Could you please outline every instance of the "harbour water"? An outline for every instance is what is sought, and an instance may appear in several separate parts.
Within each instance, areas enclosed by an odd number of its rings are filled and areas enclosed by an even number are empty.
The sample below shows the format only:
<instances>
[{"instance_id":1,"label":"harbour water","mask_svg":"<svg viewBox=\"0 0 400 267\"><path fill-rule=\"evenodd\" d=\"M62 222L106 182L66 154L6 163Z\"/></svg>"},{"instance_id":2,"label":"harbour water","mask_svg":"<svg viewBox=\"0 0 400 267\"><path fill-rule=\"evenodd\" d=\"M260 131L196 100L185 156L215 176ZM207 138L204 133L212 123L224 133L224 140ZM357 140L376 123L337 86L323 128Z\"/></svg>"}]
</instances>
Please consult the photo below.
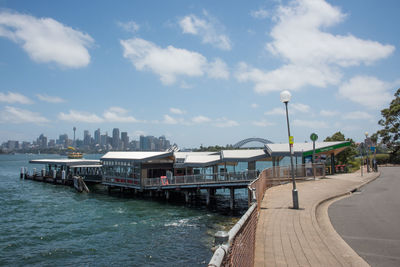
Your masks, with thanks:
<instances>
[{"instance_id":1,"label":"harbour water","mask_svg":"<svg viewBox=\"0 0 400 267\"><path fill-rule=\"evenodd\" d=\"M112 264L127 266L205 266L213 255L210 249L215 231L230 229L247 208L247 196L245 190L236 190L236 209L234 213L229 212L229 191L218 193L217 208L210 210L201 205L188 206L181 203L161 201L114 194L110 196L101 186L92 187L92 193L78 194L73 188L19 179L20 167L27 166L31 169L38 166L28 166L29 159L46 158L57 158L57 155L0 155L0 248L0 265L13 266L61 266L80 265L91 266L108 266ZM101 155L86 155L85 158L99 158Z\"/></svg>"}]
</instances>

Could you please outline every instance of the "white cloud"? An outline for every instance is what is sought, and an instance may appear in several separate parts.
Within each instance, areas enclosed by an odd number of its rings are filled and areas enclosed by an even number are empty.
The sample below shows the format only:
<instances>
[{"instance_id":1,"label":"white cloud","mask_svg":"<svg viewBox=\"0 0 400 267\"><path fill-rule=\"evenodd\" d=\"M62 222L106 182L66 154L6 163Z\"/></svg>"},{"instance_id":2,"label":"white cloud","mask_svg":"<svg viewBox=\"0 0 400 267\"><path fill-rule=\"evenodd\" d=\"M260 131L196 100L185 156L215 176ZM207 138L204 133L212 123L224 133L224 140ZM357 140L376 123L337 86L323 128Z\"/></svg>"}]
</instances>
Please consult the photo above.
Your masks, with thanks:
<instances>
[{"instance_id":1,"label":"white cloud","mask_svg":"<svg viewBox=\"0 0 400 267\"><path fill-rule=\"evenodd\" d=\"M29 98L21 94L17 93L10 92L6 93L1 93L0 91L0 102L12 103L29 104L34 103Z\"/></svg>"},{"instance_id":2,"label":"white cloud","mask_svg":"<svg viewBox=\"0 0 400 267\"><path fill-rule=\"evenodd\" d=\"M330 117L336 116L340 113L336 111L326 110L321 110L320 113L321 116Z\"/></svg>"},{"instance_id":3,"label":"white cloud","mask_svg":"<svg viewBox=\"0 0 400 267\"><path fill-rule=\"evenodd\" d=\"M249 81L255 84L254 88L256 92L263 93L287 89L292 90L297 90L309 85L317 87L324 87L339 84L341 79L341 68L363 64L369 65L380 59L385 58L392 54L395 49L393 45L384 45L374 41L360 39L350 34L346 35L336 35L329 33L326 29L343 21L346 16L337 8L322 0L296 0L285 6L279 6L275 20L276 24L272 29L270 34L273 40L266 45L266 49L274 55L284 60L285 64L280 68L270 71L264 71L251 67L244 63L240 63L236 77L241 82Z\"/></svg>"},{"instance_id":4,"label":"white cloud","mask_svg":"<svg viewBox=\"0 0 400 267\"><path fill-rule=\"evenodd\" d=\"M180 123L183 123L183 120L178 118L175 118L169 115L165 114L164 117L163 123L168 124L172 124L172 125Z\"/></svg>"},{"instance_id":5,"label":"white cloud","mask_svg":"<svg viewBox=\"0 0 400 267\"><path fill-rule=\"evenodd\" d=\"M41 95L43 94L38 94L35 96L37 96L39 100L50 103L60 103L65 102L65 100L59 97L55 96L49 96L45 94Z\"/></svg>"},{"instance_id":6,"label":"white cloud","mask_svg":"<svg viewBox=\"0 0 400 267\"><path fill-rule=\"evenodd\" d=\"M199 53L190 51L185 49L176 48L172 46L165 48L159 47L153 43L139 38L132 38L134 39L122 40L120 42L124 51L123 56L131 61L138 71L149 70L159 75L162 82L167 85L170 85L176 82L178 76L182 76L197 77L202 76L207 72L211 78L225 78L226 74L223 70L225 65L222 61L218 60L212 63L208 63L207 59ZM208 73L210 69L214 69L214 72Z\"/></svg>"},{"instance_id":7,"label":"white cloud","mask_svg":"<svg viewBox=\"0 0 400 267\"><path fill-rule=\"evenodd\" d=\"M171 113L174 114L181 115L186 113L185 111L180 109L171 107L170 110Z\"/></svg>"},{"instance_id":8,"label":"white cloud","mask_svg":"<svg viewBox=\"0 0 400 267\"><path fill-rule=\"evenodd\" d=\"M140 27L135 21L130 21L126 22L117 22L117 25L124 30L131 33L137 33L135 32L139 31Z\"/></svg>"},{"instance_id":9,"label":"white cloud","mask_svg":"<svg viewBox=\"0 0 400 267\"><path fill-rule=\"evenodd\" d=\"M111 107L103 113L103 116L106 121L111 122L133 123L135 123L139 122L137 119L132 116L127 115L128 112L129 111L120 107Z\"/></svg>"},{"instance_id":10,"label":"white cloud","mask_svg":"<svg viewBox=\"0 0 400 267\"><path fill-rule=\"evenodd\" d=\"M290 109L292 109L298 112L305 113L306 113L310 111L310 106L300 103L290 103L289 108ZM285 115L286 113L285 109L281 107L276 107L278 108L272 108L274 109L265 112L264 114L267 115Z\"/></svg>"},{"instance_id":11,"label":"white cloud","mask_svg":"<svg viewBox=\"0 0 400 267\"><path fill-rule=\"evenodd\" d=\"M193 87L192 85L185 82L186 81L181 81L180 86L180 88L187 89L189 89Z\"/></svg>"},{"instance_id":12,"label":"white cloud","mask_svg":"<svg viewBox=\"0 0 400 267\"><path fill-rule=\"evenodd\" d=\"M87 66L90 62L90 56L87 48L91 46L94 42L91 36L87 34L73 29L51 18L37 18L32 16L4 11L0 13L0 36L7 38L21 45L22 47L35 62L44 63L54 62L64 67L73 68L77 68Z\"/></svg>"},{"instance_id":13,"label":"white cloud","mask_svg":"<svg viewBox=\"0 0 400 267\"><path fill-rule=\"evenodd\" d=\"M251 107L255 109L259 107L259 105L255 103L253 103L252 102Z\"/></svg>"},{"instance_id":14,"label":"white cloud","mask_svg":"<svg viewBox=\"0 0 400 267\"><path fill-rule=\"evenodd\" d=\"M258 19L262 19L267 18L270 14L268 10L261 8L260 9L252 11L250 13L251 16Z\"/></svg>"},{"instance_id":15,"label":"white cloud","mask_svg":"<svg viewBox=\"0 0 400 267\"><path fill-rule=\"evenodd\" d=\"M209 122L211 121L211 119L207 117L200 115L199 116L193 117L192 120L193 123L197 124Z\"/></svg>"},{"instance_id":16,"label":"white cloud","mask_svg":"<svg viewBox=\"0 0 400 267\"><path fill-rule=\"evenodd\" d=\"M307 104L297 103L292 103L291 102L290 107L299 112L306 113L310 111L310 106L306 105Z\"/></svg>"},{"instance_id":17,"label":"white cloud","mask_svg":"<svg viewBox=\"0 0 400 267\"><path fill-rule=\"evenodd\" d=\"M313 66L302 66L291 64L284 65L282 67L272 71L265 71L252 67L242 61L238 66L236 74L237 80L241 82L254 82L254 90L258 93L266 93L274 91L291 90L298 90L307 85L311 85L317 87L325 87L331 84L338 84L342 76L339 72L325 66L321 66L317 68Z\"/></svg>"},{"instance_id":18,"label":"white cloud","mask_svg":"<svg viewBox=\"0 0 400 267\"><path fill-rule=\"evenodd\" d=\"M273 109L264 113L266 115L285 115L286 113L285 109L283 108L273 108Z\"/></svg>"},{"instance_id":19,"label":"white cloud","mask_svg":"<svg viewBox=\"0 0 400 267\"><path fill-rule=\"evenodd\" d=\"M252 124L256 126L262 127L266 127L275 125L274 123L266 121L267 120L263 120L259 121L253 121Z\"/></svg>"},{"instance_id":20,"label":"white cloud","mask_svg":"<svg viewBox=\"0 0 400 267\"><path fill-rule=\"evenodd\" d=\"M352 112L346 113L343 117L343 118L351 120L366 119L372 119L373 117L373 116L366 112L358 111L354 111L356 112Z\"/></svg>"},{"instance_id":21,"label":"white cloud","mask_svg":"<svg viewBox=\"0 0 400 267\"><path fill-rule=\"evenodd\" d=\"M328 128L329 128L328 124L324 121L306 120L302 120L296 119L293 121L293 125L295 126L302 127L306 127L311 129Z\"/></svg>"},{"instance_id":22,"label":"white cloud","mask_svg":"<svg viewBox=\"0 0 400 267\"><path fill-rule=\"evenodd\" d=\"M219 79L217 78L224 79L228 79L229 77L229 73L227 65L225 62L218 58L212 62L210 63L208 69L207 67L207 72L209 77Z\"/></svg>"},{"instance_id":23,"label":"white cloud","mask_svg":"<svg viewBox=\"0 0 400 267\"><path fill-rule=\"evenodd\" d=\"M190 15L186 16L179 21L179 24L184 34L188 34L197 35L201 37L203 43L210 44L214 46L223 50L231 50L231 42L228 36L222 33L223 31L223 27L216 19L212 17L205 11L203 12L204 18L202 19L194 15Z\"/></svg>"},{"instance_id":24,"label":"white cloud","mask_svg":"<svg viewBox=\"0 0 400 267\"><path fill-rule=\"evenodd\" d=\"M49 120L38 113L23 109L13 107L9 106L7 106L1 111L0 112L0 122L3 123L13 123L17 124L22 123L31 123L40 124L49 122Z\"/></svg>"},{"instance_id":25,"label":"white cloud","mask_svg":"<svg viewBox=\"0 0 400 267\"><path fill-rule=\"evenodd\" d=\"M58 118L61 120L73 122L96 123L100 123L104 122L104 119L96 115L96 114L85 112L73 110L70 110L69 113L65 113L61 112L59 113Z\"/></svg>"},{"instance_id":26,"label":"white cloud","mask_svg":"<svg viewBox=\"0 0 400 267\"><path fill-rule=\"evenodd\" d=\"M365 106L371 109L379 109L386 104L390 102L391 98L389 91L392 85L378 79L374 77L368 76L356 76L351 79L347 82L343 83L339 88L339 95L344 98Z\"/></svg>"},{"instance_id":27,"label":"white cloud","mask_svg":"<svg viewBox=\"0 0 400 267\"><path fill-rule=\"evenodd\" d=\"M239 123L233 120L230 120L226 118L219 118L221 119L217 119L215 125L216 127L225 128L230 127L239 126Z\"/></svg>"}]
</instances>

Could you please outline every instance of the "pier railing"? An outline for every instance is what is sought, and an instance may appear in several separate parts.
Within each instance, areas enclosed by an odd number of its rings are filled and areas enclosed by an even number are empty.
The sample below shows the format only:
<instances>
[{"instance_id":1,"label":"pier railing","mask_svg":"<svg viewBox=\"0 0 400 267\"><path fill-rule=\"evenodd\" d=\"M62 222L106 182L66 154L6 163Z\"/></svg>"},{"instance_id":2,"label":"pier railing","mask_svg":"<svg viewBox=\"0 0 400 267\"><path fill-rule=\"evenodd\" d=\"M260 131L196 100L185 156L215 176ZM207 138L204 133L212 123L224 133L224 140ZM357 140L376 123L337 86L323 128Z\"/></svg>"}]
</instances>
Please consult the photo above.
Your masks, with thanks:
<instances>
[{"instance_id":1,"label":"pier railing","mask_svg":"<svg viewBox=\"0 0 400 267\"><path fill-rule=\"evenodd\" d=\"M221 266L254 266L255 238L259 211L264 194L267 189L273 186L290 182L291 180L291 168L275 166L271 168L263 170L260 174L257 179L250 183L248 187L249 191L249 209L242 217L239 221L229 232L227 242L223 244L216 244L218 247L210 261L208 266L218 267ZM296 180L320 177L325 177L325 164L303 164L294 166L295 176Z\"/></svg>"},{"instance_id":2,"label":"pier railing","mask_svg":"<svg viewBox=\"0 0 400 267\"><path fill-rule=\"evenodd\" d=\"M222 183L246 181L250 181L254 180L257 176L259 172L255 170L254 171L234 172L228 172L209 174L188 175L180 176L175 176L162 178L158 177L159 178L148 178L144 179L144 186L165 186L178 185L199 184Z\"/></svg>"},{"instance_id":3,"label":"pier railing","mask_svg":"<svg viewBox=\"0 0 400 267\"><path fill-rule=\"evenodd\" d=\"M103 176L102 181L103 183L110 184L115 184L122 185L120 184L131 185L140 186L140 179L138 178L130 178L118 177L120 178L113 177Z\"/></svg>"}]
</instances>

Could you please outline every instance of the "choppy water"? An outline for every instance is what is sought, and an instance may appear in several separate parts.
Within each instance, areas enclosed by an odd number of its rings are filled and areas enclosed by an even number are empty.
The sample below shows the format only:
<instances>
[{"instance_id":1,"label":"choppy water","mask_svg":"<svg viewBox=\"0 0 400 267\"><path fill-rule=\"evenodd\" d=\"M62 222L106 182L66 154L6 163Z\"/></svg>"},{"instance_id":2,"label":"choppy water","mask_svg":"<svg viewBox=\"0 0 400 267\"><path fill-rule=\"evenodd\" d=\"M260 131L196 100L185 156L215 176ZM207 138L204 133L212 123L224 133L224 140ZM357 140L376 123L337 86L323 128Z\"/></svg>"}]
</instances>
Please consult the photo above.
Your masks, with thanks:
<instances>
[{"instance_id":1,"label":"choppy water","mask_svg":"<svg viewBox=\"0 0 400 267\"><path fill-rule=\"evenodd\" d=\"M101 188L90 194L77 194L73 188L19 179L20 166L28 166L29 159L58 157L54 155L0 155L0 265L13 266L83 266L109 266L113 264L121 266L205 266L213 255L210 249L215 231L230 229L240 214L228 215L224 214L229 204L229 197L221 196L218 205L223 208L211 211L199 206L190 207L177 203L166 203L161 201L108 195ZM239 213L245 211L246 196L237 193Z\"/></svg>"}]
</instances>

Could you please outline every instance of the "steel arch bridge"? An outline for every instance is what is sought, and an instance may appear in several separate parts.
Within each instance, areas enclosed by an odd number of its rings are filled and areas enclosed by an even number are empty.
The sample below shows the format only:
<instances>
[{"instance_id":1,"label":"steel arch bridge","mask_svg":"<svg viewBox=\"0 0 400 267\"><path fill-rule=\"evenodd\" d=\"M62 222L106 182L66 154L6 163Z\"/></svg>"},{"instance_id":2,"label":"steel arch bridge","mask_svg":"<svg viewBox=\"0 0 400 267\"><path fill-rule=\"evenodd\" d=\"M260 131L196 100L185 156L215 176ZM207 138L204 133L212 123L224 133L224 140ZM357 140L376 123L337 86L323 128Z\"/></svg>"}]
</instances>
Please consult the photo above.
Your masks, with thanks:
<instances>
[{"instance_id":1,"label":"steel arch bridge","mask_svg":"<svg viewBox=\"0 0 400 267\"><path fill-rule=\"evenodd\" d=\"M242 140L233 145L233 148L239 148L248 143L253 142L259 142L265 144L272 144L273 142L269 140L261 138L248 138L243 140Z\"/></svg>"}]
</instances>

